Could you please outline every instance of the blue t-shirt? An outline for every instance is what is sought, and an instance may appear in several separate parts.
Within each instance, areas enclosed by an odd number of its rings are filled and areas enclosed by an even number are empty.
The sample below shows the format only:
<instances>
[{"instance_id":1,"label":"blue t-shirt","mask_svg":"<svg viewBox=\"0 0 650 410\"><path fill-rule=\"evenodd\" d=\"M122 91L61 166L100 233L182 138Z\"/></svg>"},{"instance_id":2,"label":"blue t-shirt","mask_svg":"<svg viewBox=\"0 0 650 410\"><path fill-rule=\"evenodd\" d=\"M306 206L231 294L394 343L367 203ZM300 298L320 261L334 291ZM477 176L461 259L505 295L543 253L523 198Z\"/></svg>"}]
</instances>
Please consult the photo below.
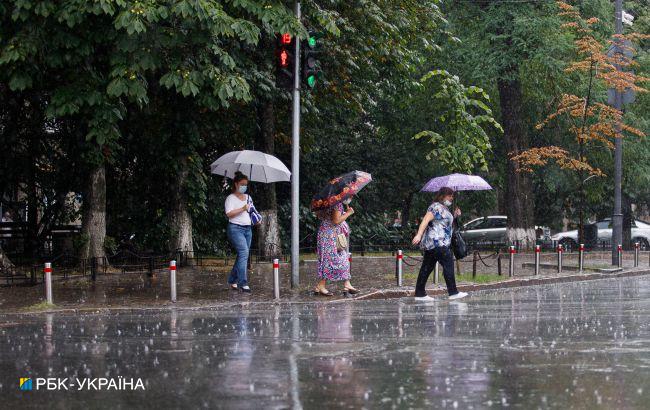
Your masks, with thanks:
<instances>
[{"instance_id":1,"label":"blue t-shirt","mask_svg":"<svg viewBox=\"0 0 650 410\"><path fill-rule=\"evenodd\" d=\"M433 216L433 220L431 221L424 234L420 245L422 249L427 250L433 249L437 247L449 247L451 244L451 239L453 228L453 215L446 206L438 202L434 202L429 207L427 212L431 212Z\"/></svg>"}]
</instances>

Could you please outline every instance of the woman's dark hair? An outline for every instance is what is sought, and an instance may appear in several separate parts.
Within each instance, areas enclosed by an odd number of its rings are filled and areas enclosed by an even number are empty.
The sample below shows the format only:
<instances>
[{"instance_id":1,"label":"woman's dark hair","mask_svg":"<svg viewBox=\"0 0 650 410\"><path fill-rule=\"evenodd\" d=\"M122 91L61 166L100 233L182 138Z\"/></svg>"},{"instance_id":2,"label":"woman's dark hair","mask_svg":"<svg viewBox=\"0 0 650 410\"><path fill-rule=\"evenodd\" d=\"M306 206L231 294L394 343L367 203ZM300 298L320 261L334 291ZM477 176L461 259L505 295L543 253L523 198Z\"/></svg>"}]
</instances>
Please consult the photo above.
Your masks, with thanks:
<instances>
[{"instance_id":1,"label":"woman's dark hair","mask_svg":"<svg viewBox=\"0 0 650 410\"><path fill-rule=\"evenodd\" d=\"M436 194L434 200L436 202L442 202L443 198L449 195L454 195L454 190L448 187L442 187Z\"/></svg>"},{"instance_id":2,"label":"woman's dark hair","mask_svg":"<svg viewBox=\"0 0 650 410\"><path fill-rule=\"evenodd\" d=\"M248 181L248 177L241 172L240 171L236 171L233 180L232 190L234 193L236 188L236 184L237 184L242 181Z\"/></svg>"}]
</instances>

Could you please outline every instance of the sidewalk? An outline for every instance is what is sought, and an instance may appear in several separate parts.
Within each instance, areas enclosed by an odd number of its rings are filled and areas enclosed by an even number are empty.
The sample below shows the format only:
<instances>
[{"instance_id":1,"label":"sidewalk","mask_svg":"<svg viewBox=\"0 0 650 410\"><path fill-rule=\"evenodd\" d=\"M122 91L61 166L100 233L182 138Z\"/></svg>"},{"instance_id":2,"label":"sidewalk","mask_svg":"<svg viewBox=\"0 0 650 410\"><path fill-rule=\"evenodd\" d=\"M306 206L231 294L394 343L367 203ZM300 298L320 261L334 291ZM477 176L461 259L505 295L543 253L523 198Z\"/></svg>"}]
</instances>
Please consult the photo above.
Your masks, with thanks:
<instances>
[{"instance_id":1,"label":"sidewalk","mask_svg":"<svg viewBox=\"0 0 650 410\"><path fill-rule=\"evenodd\" d=\"M91 311L107 309L167 309L171 307L184 308L215 308L258 303L273 303L272 273L266 265L259 265L250 275L250 283L253 293L245 294L230 290L227 284L227 274L223 269L211 270L205 267L199 269L189 268L180 269L177 274L177 303L170 302L169 273L160 273L150 278L145 274L114 274L100 275L94 283L88 277L53 281L53 294L54 306L44 305L44 289L42 284L31 287L0 287L0 310L1 314L52 311ZM289 270L287 265L283 265L281 272L281 302L303 303L308 302L329 302L353 299L358 300L412 296L416 273L405 274L402 287L397 287L393 273L353 275L353 285L362 291L353 297L342 292L342 284L331 284L328 288L335 293L334 297L314 296L311 291L317 280L313 277L301 277L301 285L295 289L290 289ZM580 273L567 271L561 274L545 272L538 276L523 275L514 277L491 275L481 275L477 278L486 283L473 283L471 274L456 275L460 290L473 292L482 290L572 281L577 281L650 274L650 268L639 268L627 268L620 272L609 273L591 272ZM434 296L446 295L445 283L433 284L433 273L429 281L428 293Z\"/></svg>"}]
</instances>

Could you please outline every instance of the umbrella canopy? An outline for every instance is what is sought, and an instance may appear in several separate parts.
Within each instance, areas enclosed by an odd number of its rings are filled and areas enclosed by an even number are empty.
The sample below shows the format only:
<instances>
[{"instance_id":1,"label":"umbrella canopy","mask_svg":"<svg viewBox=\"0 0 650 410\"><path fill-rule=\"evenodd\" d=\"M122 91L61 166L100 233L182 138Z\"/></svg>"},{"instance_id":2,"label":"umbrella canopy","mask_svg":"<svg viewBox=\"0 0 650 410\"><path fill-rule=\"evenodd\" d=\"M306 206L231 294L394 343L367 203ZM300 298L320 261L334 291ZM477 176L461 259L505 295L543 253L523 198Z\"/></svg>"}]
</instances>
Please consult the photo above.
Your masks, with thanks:
<instances>
[{"instance_id":1,"label":"umbrella canopy","mask_svg":"<svg viewBox=\"0 0 650 410\"><path fill-rule=\"evenodd\" d=\"M332 179L314 196L311 203L311 208L315 211L331 207L342 201L355 195L372 180L371 174L361 171L353 171Z\"/></svg>"},{"instance_id":2,"label":"umbrella canopy","mask_svg":"<svg viewBox=\"0 0 650 410\"><path fill-rule=\"evenodd\" d=\"M457 191L482 190L489 190L493 188L481 177L476 175L456 174L458 173L434 178L428 181L421 190L423 192L436 192L440 190L440 188L447 187Z\"/></svg>"},{"instance_id":3,"label":"umbrella canopy","mask_svg":"<svg viewBox=\"0 0 650 410\"><path fill-rule=\"evenodd\" d=\"M233 151L222 156L211 164L211 173L225 176L230 178L234 178L236 172L240 171L252 181L267 183L287 181L290 181L291 172L278 158L261 152L249 150Z\"/></svg>"}]
</instances>

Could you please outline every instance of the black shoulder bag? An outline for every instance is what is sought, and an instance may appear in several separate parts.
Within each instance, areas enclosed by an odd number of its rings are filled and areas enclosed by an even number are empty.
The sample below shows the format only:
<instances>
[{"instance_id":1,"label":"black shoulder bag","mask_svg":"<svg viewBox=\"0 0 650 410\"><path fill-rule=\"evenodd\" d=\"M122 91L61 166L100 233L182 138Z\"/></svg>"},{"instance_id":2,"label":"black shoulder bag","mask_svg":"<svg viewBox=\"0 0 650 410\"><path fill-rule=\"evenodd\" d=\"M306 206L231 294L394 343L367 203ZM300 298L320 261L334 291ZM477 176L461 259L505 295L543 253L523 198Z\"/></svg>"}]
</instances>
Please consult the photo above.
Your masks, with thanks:
<instances>
[{"instance_id":1,"label":"black shoulder bag","mask_svg":"<svg viewBox=\"0 0 650 410\"><path fill-rule=\"evenodd\" d=\"M453 225L455 225L453 229L451 241L451 245L452 251L455 257L455 259L459 260L464 258L467 256L468 252L467 246L461 234L460 235L459 225L456 218L454 219Z\"/></svg>"}]
</instances>

